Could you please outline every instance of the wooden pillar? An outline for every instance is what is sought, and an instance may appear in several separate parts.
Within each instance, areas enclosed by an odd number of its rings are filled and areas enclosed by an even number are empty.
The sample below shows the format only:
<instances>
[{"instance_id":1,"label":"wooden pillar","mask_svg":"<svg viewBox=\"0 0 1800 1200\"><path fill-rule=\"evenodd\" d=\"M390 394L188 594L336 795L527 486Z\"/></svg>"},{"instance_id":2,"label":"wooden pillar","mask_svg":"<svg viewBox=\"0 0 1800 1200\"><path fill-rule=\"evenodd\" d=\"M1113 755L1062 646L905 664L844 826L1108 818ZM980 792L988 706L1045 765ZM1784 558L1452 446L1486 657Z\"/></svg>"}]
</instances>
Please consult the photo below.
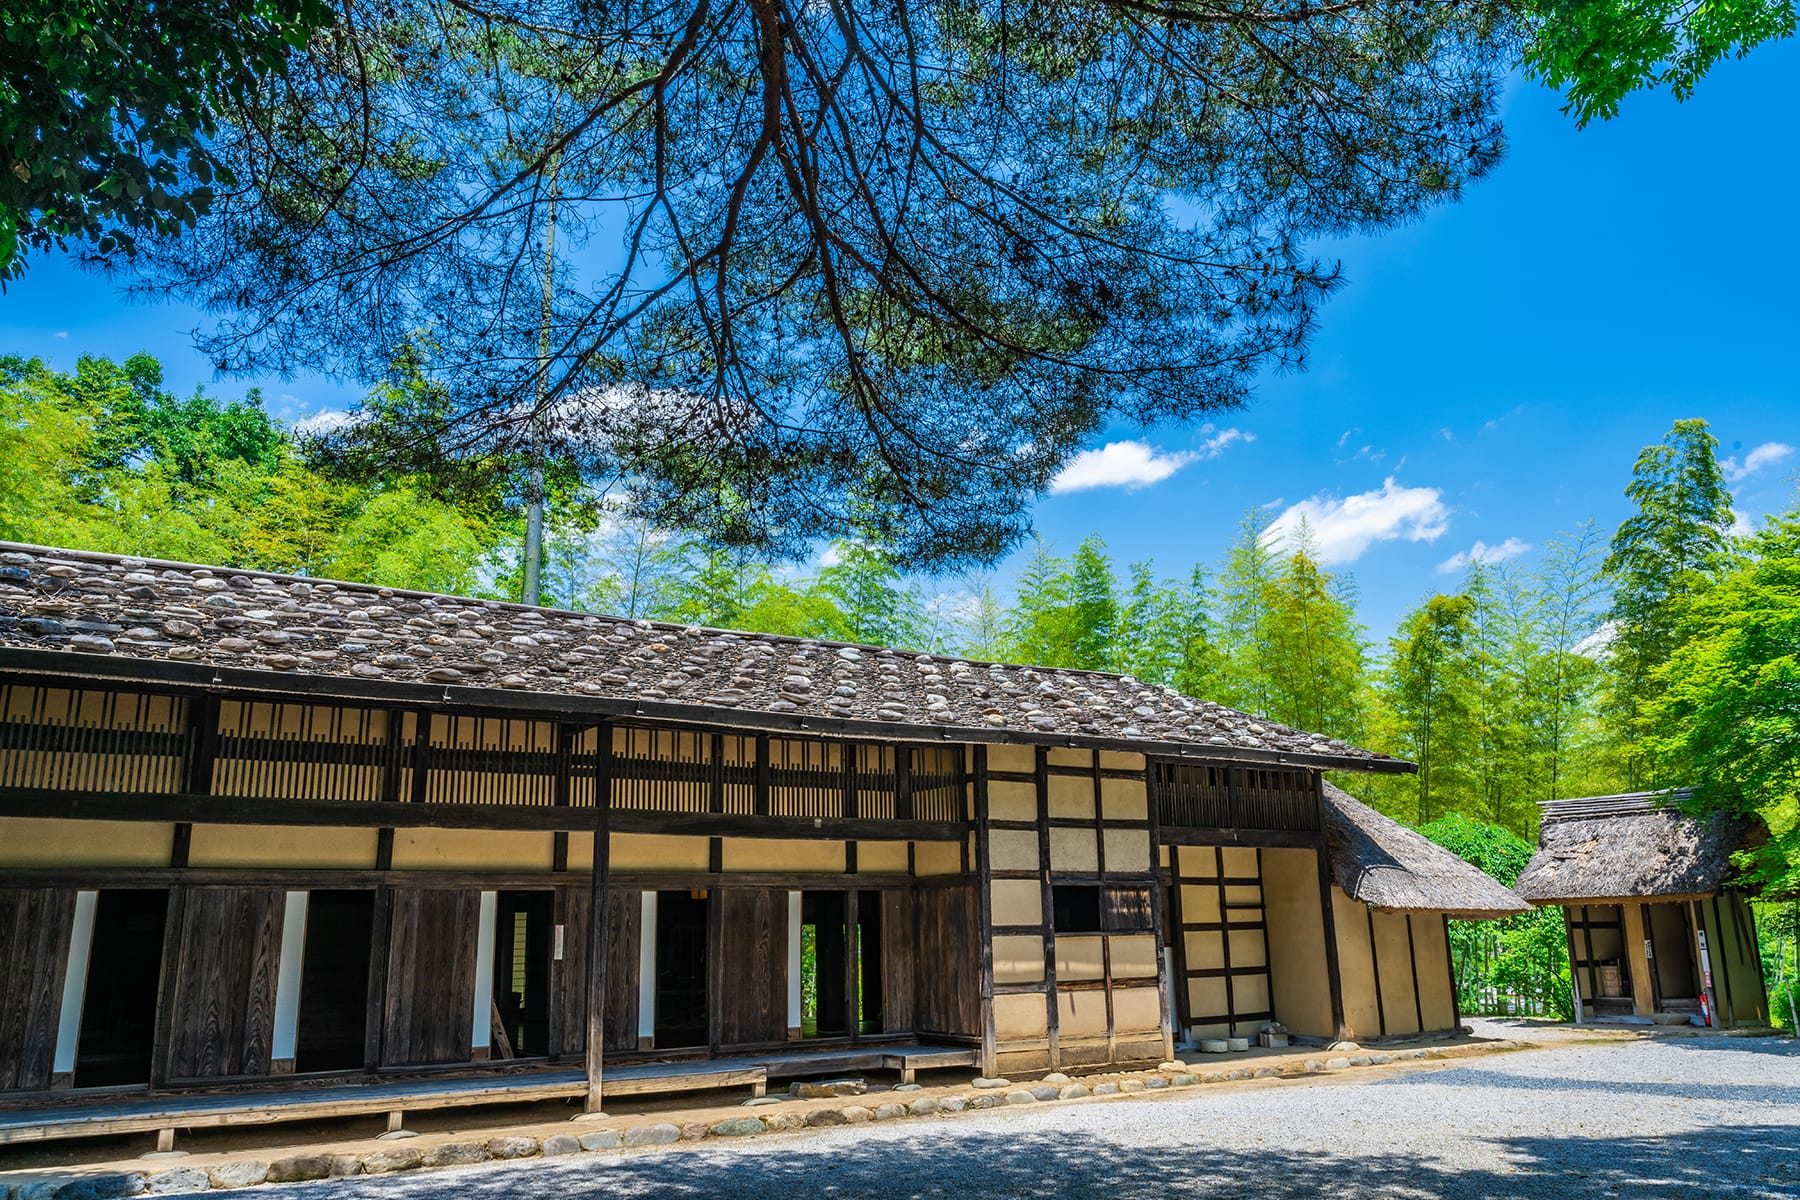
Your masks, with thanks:
<instances>
[{"instance_id":1,"label":"wooden pillar","mask_svg":"<svg viewBox=\"0 0 1800 1200\"><path fill-rule=\"evenodd\" d=\"M1323 786L1322 774L1313 772L1315 811L1320 831L1316 851L1322 909L1322 921L1325 944L1327 977L1335 1040L1342 1040L1346 1036L1344 1002L1338 942L1335 929L1335 917L1327 838L1325 834Z\"/></svg>"},{"instance_id":2,"label":"wooden pillar","mask_svg":"<svg viewBox=\"0 0 1800 1200\"><path fill-rule=\"evenodd\" d=\"M974 812L976 928L974 934L978 944L978 981L980 993L981 1072L991 1078L998 1073L995 1024L991 879L992 874L989 844L989 811L987 746L978 744L974 748Z\"/></svg>"},{"instance_id":3,"label":"wooden pillar","mask_svg":"<svg viewBox=\"0 0 1800 1200\"><path fill-rule=\"evenodd\" d=\"M1384 1000L1382 990L1379 952L1373 915L1373 906L1365 904L1372 971L1378 1018L1378 1035L1385 1037L1387 1033Z\"/></svg>"},{"instance_id":4,"label":"wooden pillar","mask_svg":"<svg viewBox=\"0 0 1800 1200\"><path fill-rule=\"evenodd\" d=\"M1044 746L1035 747L1034 778L1037 808L1036 819L1040 874L1041 918L1047 1010L1046 1015L1046 1033L1050 1067L1055 1070L1061 1066L1059 1038L1060 1007L1057 979L1051 853L1048 807L1048 751Z\"/></svg>"},{"instance_id":5,"label":"wooden pillar","mask_svg":"<svg viewBox=\"0 0 1800 1200\"><path fill-rule=\"evenodd\" d=\"M1160 829L1157 810L1150 786L1150 766L1146 758L1144 777L1146 813L1149 824L1149 861L1154 880L1151 889L1155 960L1157 964L1160 1017L1165 1062L1174 1058L1176 1011L1171 1001L1175 972L1169 958L1166 930L1168 916L1162 879ZM1100 846L1104 845L1104 818L1103 777L1100 766L1100 751L1093 752L1095 762L1094 783L1095 810L1098 822L1096 836ZM1174 887L1179 888L1179 874L1176 870ZM1171 851L1171 868L1176 865Z\"/></svg>"},{"instance_id":6,"label":"wooden pillar","mask_svg":"<svg viewBox=\"0 0 1800 1200\"><path fill-rule=\"evenodd\" d=\"M1417 1027L1423 1033L1426 1028L1423 1018L1421 989L1418 973L1412 913L1408 912L1403 914L1406 921L1408 938L1409 966Z\"/></svg>"},{"instance_id":7,"label":"wooden pillar","mask_svg":"<svg viewBox=\"0 0 1800 1200\"><path fill-rule=\"evenodd\" d=\"M605 1025L606 977L608 946L610 862L609 845L609 821L612 744L610 724L602 723L598 731L595 765L594 807L595 811L587 953L588 985L584 1054L587 1089L584 1108L587 1113L602 1112Z\"/></svg>"},{"instance_id":8,"label":"wooden pillar","mask_svg":"<svg viewBox=\"0 0 1800 1200\"><path fill-rule=\"evenodd\" d=\"M1443 915L1442 920L1448 979L1455 1028L1460 1030L1462 1026L1459 995L1453 945L1450 935L1449 916Z\"/></svg>"}]
</instances>

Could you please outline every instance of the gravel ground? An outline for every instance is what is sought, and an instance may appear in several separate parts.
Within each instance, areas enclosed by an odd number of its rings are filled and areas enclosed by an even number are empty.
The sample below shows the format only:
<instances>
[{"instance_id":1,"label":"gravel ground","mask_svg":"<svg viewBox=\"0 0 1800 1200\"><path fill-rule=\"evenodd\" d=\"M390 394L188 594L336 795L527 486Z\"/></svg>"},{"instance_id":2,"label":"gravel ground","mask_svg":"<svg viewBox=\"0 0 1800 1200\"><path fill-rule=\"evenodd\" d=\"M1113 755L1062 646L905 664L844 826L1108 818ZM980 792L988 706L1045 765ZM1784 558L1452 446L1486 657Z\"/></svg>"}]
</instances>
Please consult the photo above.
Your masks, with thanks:
<instances>
[{"instance_id":1,"label":"gravel ground","mask_svg":"<svg viewBox=\"0 0 1800 1200\"><path fill-rule=\"evenodd\" d=\"M724 1149L697 1146L642 1154L597 1155L255 1190L259 1200L346 1200L350 1197L597 1200L631 1197L840 1197L844 1198L1217 1196L1231 1200L1308 1195L1335 1197L1556 1197L1719 1196L1800 1198L1800 1047L1771 1039L1632 1041L1502 1055L1429 1070L1276 1082L1260 1086L998 1111L991 1114L763 1137Z\"/></svg>"}]
</instances>

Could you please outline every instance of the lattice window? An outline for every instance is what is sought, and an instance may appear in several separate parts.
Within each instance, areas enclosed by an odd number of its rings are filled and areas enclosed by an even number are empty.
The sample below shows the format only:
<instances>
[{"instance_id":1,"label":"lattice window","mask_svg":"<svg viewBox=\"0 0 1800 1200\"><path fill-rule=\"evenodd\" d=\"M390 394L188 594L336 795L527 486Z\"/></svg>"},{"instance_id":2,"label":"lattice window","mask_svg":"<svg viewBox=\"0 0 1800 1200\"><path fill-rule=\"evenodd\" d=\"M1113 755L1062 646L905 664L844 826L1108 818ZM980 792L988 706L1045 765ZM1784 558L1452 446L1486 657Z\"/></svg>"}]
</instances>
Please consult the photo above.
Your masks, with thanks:
<instances>
[{"instance_id":1,"label":"lattice window","mask_svg":"<svg viewBox=\"0 0 1800 1200\"><path fill-rule=\"evenodd\" d=\"M175 792L181 789L183 761L189 742L187 701L176 697L143 693L6 685L0 688L0 787L99 792Z\"/></svg>"},{"instance_id":2,"label":"lattice window","mask_svg":"<svg viewBox=\"0 0 1800 1200\"><path fill-rule=\"evenodd\" d=\"M410 749L390 740L389 715L385 710L273 702L244 702L229 700L220 703L219 731L212 776L212 794L236 797L276 797L374 802L382 798L386 771L407 761Z\"/></svg>"},{"instance_id":3,"label":"lattice window","mask_svg":"<svg viewBox=\"0 0 1800 1200\"><path fill-rule=\"evenodd\" d=\"M967 820L966 768L963 747L923 747L910 750L911 760L910 780L913 818L919 820L958 822Z\"/></svg>"}]
</instances>

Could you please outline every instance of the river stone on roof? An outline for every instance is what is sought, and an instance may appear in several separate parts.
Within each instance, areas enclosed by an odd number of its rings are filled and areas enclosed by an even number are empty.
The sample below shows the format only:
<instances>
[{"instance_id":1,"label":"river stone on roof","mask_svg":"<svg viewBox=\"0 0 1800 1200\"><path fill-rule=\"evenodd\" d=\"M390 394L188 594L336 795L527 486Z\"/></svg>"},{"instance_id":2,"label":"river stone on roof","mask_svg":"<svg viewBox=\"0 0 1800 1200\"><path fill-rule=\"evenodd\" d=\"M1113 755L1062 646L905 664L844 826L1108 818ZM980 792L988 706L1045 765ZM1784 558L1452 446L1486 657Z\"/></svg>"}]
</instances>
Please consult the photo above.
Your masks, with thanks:
<instances>
[{"instance_id":1,"label":"river stone on roof","mask_svg":"<svg viewBox=\"0 0 1800 1200\"><path fill-rule=\"evenodd\" d=\"M976 662L876 647L712 629L289 576L0 542L0 648L61 651L106 658L201 664L319 677L428 684L855 722L966 740L1133 742L1351 769L1407 770L1399 761L1121 675Z\"/></svg>"}]
</instances>

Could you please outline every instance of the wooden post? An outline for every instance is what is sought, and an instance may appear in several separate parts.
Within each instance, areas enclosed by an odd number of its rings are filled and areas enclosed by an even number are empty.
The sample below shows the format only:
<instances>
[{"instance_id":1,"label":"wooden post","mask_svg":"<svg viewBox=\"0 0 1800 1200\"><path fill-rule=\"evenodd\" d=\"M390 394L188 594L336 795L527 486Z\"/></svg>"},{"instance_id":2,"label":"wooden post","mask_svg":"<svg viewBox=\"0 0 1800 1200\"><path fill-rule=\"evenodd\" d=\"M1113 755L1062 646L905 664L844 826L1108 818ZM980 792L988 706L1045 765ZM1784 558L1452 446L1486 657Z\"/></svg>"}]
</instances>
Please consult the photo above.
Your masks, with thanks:
<instances>
[{"instance_id":1,"label":"wooden post","mask_svg":"<svg viewBox=\"0 0 1800 1200\"><path fill-rule=\"evenodd\" d=\"M989 812L987 747L978 743L974 748L974 812L976 929L974 933L978 945L981 1041L981 1070L984 1076L994 1077L998 1072L994 1007L993 935L992 930L991 861L989 846Z\"/></svg>"},{"instance_id":2,"label":"wooden post","mask_svg":"<svg viewBox=\"0 0 1800 1200\"><path fill-rule=\"evenodd\" d=\"M1329 862L1328 841L1325 833L1323 787L1322 774L1313 772L1315 810L1320 832L1317 843L1316 852L1322 908L1322 921L1325 944L1328 984L1334 1030L1334 1040L1342 1040L1346 1037L1344 1003L1338 943L1335 930L1335 916L1332 892L1332 875Z\"/></svg>"},{"instance_id":3,"label":"wooden post","mask_svg":"<svg viewBox=\"0 0 1800 1200\"><path fill-rule=\"evenodd\" d=\"M1041 896L1041 928L1045 960L1044 973L1047 1003L1046 1030L1049 1062L1053 1071L1061 1066L1059 1038L1060 1007L1056 970L1056 951L1054 921L1054 892L1051 877L1052 870L1048 807L1048 775L1047 748L1040 746L1035 749L1034 779L1037 804L1037 834L1040 864Z\"/></svg>"},{"instance_id":4,"label":"wooden post","mask_svg":"<svg viewBox=\"0 0 1800 1200\"><path fill-rule=\"evenodd\" d=\"M1450 935L1449 917L1445 914L1442 918L1448 978L1452 1003L1454 1024L1455 1028L1460 1031L1462 1025L1458 987L1453 946Z\"/></svg>"},{"instance_id":5,"label":"wooden post","mask_svg":"<svg viewBox=\"0 0 1800 1200\"><path fill-rule=\"evenodd\" d=\"M1160 1017L1164 1046L1164 1061L1172 1060L1174 1056L1176 1015L1171 1000L1173 970L1169 961L1166 925L1168 917L1162 880L1160 830L1157 811L1151 794L1149 761L1146 757L1144 777L1146 813L1149 824L1149 860L1154 879L1152 886L1152 919L1155 957L1157 966ZM1095 770L1094 775L1095 805L1098 821L1096 836L1100 845L1104 845L1103 779L1099 765L1099 751L1094 751ZM1171 851L1171 866L1174 867L1174 855Z\"/></svg>"},{"instance_id":6,"label":"wooden post","mask_svg":"<svg viewBox=\"0 0 1800 1200\"><path fill-rule=\"evenodd\" d=\"M1412 921L1412 913L1403 914L1406 921L1408 937L1409 967L1411 976L1417 1026L1422 1033L1426 1030L1423 1018L1421 990L1417 966L1414 932Z\"/></svg>"},{"instance_id":7,"label":"wooden post","mask_svg":"<svg viewBox=\"0 0 1800 1200\"><path fill-rule=\"evenodd\" d=\"M599 725L596 750L594 801L595 812L587 954L588 986L584 1055L587 1090L584 1107L586 1113L595 1114L602 1112L605 1024L606 972L608 945L610 860L609 847L609 823L612 744L610 724Z\"/></svg>"},{"instance_id":8,"label":"wooden post","mask_svg":"<svg viewBox=\"0 0 1800 1200\"><path fill-rule=\"evenodd\" d=\"M1380 965L1375 925L1373 918L1374 906L1365 904L1375 997L1377 1003L1378 1025L1378 1035L1385 1037L1387 1033L1385 1015L1385 1007L1382 993Z\"/></svg>"}]
</instances>

